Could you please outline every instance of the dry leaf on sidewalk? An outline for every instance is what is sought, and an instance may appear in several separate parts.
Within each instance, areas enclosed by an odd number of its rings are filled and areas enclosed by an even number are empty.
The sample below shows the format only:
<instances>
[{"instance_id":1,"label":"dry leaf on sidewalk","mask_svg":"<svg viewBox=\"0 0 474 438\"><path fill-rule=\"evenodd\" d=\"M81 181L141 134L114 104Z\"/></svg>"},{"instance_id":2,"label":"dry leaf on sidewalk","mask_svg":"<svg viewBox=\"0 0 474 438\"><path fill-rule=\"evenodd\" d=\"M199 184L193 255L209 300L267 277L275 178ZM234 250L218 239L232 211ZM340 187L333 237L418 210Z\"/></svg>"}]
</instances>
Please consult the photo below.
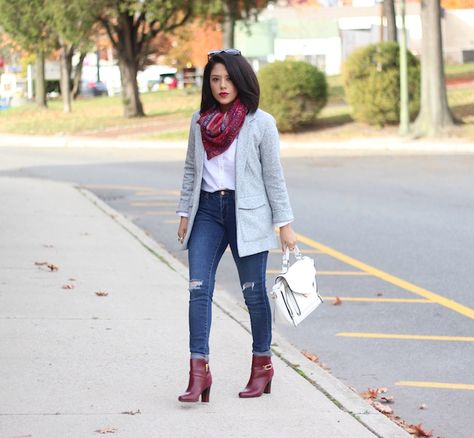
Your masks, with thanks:
<instances>
[{"instance_id":1,"label":"dry leaf on sidewalk","mask_svg":"<svg viewBox=\"0 0 474 438\"><path fill-rule=\"evenodd\" d=\"M380 401L384 403L394 403L394 397L392 396L382 396L381 398L380 396Z\"/></svg>"},{"instance_id":2,"label":"dry leaf on sidewalk","mask_svg":"<svg viewBox=\"0 0 474 438\"><path fill-rule=\"evenodd\" d=\"M119 429L112 427L103 427L105 428L98 429L94 432L96 432L101 434L114 433Z\"/></svg>"},{"instance_id":3,"label":"dry leaf on sidewalk","mask_svg":"<svg viewBox=\"0 0 474 438\"><path fill-rule=\"evenodd\" d=\"M63 285L62 288L63 289L74 289L75 287L75 285L67 283Z\"/></svg>"},{"instance_id":4,"label":"dry leaf on sidewalk","mask_svg":"<svg viewBox=\"0 0 474 438\"><path fill-rule=\"evenodd\" d=\"M137 411L127 411L121 412L121 414L132 415L141 414L141 412L139 408Z\"/></svg>"},{"instance_id":5,"label":"dry leaf on sidewalk","mask_svg":"<svg viewBox=\"0 0 474 438\"><path fill-rule=\"evenodd\" d=\"M424 430L421 423L417 425L410 425L409 428L409 432L413 434L417 437L432 437L432 431L428 432Z\"/></svg>"},{"instance_id":6,"label":"dry leaf on sidewalk","mask_svg":"<svg viewBox=\"0 0 474 438\"><path fill-rule=\"evenodd\" d=\"M51 263L47 262L35 262L35 265L40 267L41 268L43 266L47 266L47 268L51 271L58 271L59 267Z\"/></svg>"},{"instance_id":7,"label":"dry leaf on sidewalk","mask_svg":"<svg viewBox=\"0 0 474 438\"><path fill-rule=\"evenodd\" d=\"M342 303L342 301L337 295L333 303L331 304L336 305L341 305Z\"/></svg>"},{"instance_id":8,"label":"dry leaf on sidewalk","mask_svg":"<svg viewBox=\"0 0 474 438\"><path fill-rule=\"evenodd\" d=\"M302 351L302 354L308 359L313 362L318 363L319 363L319 358L318 356L306 351Z\"/></svg>"},{"instance_id":9,"label":"dry leaf on sidewalk","mask_svg":"<svg viewBox=\"0 0 474 438\"><path fill-rule=\"evenodd\" d=\"M365 399L374 399L378 396L379 392L379 389L377 388L368 388L368 390L360 394Z\"/></svg>"},{"instance_id":10,"label":"dry leaf on sidewalk","mask_svg":"<svg viewBox=\"0 0 474 438\"><path fill-rule=\"evenodd\" d=\"M373 401L372 404L372 406L380 412L386 414L391 414L393 413L393 409L392 408L377 401Z\"/></svg>"},{"instance_id":11,"label":"dry leaf on sidewalk","mask_svg":"<svg viewBox=\"0 0 474 438\"><path fill-rule=\"evenodd\" d=\"M109 293L106 291L100 290L94 293L98 296L108 296Z\"/></svg>"}]
</instances>

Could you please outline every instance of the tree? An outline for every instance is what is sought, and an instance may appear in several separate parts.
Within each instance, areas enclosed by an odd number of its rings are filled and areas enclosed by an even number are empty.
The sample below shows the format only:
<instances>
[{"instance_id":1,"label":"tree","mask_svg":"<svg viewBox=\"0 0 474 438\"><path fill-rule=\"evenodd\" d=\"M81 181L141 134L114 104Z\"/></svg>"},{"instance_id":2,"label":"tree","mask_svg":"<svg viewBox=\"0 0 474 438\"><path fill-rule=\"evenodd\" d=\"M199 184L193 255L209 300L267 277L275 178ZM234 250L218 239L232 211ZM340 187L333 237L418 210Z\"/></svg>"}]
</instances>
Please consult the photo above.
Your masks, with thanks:
<instances>
[{"instance_id":1,"label":"tree","mask_svg":"<svg viewBox=\"0 0 474 438\"><path fill-rule=\"evenodd\" d=\"M60 83L64 112L71 113L71 104L72 92L71 88L72 58L75 52L82 47L87 46L89 41L95 19L94 8L95 1L89 0L72 0L65 2L62 0L45 0L54 28L54 32L56 33L60 49L60 66L61 78ZM81 53L82 62L86 53ZM79 72L82 68L82 63L80 59Z\"/></svg>"},{"instance_id":2,"label":"tree","mask_svg":"<svg viewBox=\"0 0 474 438\"><path fill-rule=\"evenodd\" d=\"M273 0L217 0L215 16L222 24L223 38L223 44L224 48L234 48L235 26L236 21L241 20L247 21L258 16L258 13L268 5Z\"/></svg>"},{"instance_id":3,"label":"tree","mask_svg":"<svg viewBox=\"0 0 474 438\"><path fill-rule=\"evenodd\" d=\"M45 6L46 0L16 0L13 2L10 0L0 0L0 23L11 38L27 51L36 53L36 74L35 95L37 104L41 107L47 107L45 82L44 73L44 53L51 51L56 44L56 40L53 33L50 28L51 17L48 15L49 11Z\"/></svg>"},{"instance_id":4,"label":"tree","mask_svg":"<svg viewBox=\"0 0 474 438\"><path fill-rule=\"evenodd\" d=\"M421 56L421 102L420 111L414 125L414 131L416 136L437 136L453 125L453 119L448 104L445 80L442 42L440 10L440 0L421 0L421 16L423 39L422 37Z\"/></svg>"},{"instance_id":5,"label":"tree","mask_svg":"<svg viewBox=\"0 0 474 438\"><path fill-rule=\"evenodd\" d=\"M396 18L394 0L383 0L384 15L385 15L387 22L387 40L397 42L397 33Z\"/></svg>"},{"instance_id":6,"label":"tree","mask_svg":"<svg viewBox=\"0 0 474 438\"><path fill-rule=\"evenodd\" d=\"M125 117L140 117L145 115L139 95L137 76L138 71L144 68L148 58L155 48L152 43L155 37L160 33L170 32L186 23L193 15L195 4L192 0L177 0L172 2L168 0L103 0L94 2L100 13L97 18L106 31L117 54L121 76L122 86L122 95Z\"/></svg>"}]
</instances>

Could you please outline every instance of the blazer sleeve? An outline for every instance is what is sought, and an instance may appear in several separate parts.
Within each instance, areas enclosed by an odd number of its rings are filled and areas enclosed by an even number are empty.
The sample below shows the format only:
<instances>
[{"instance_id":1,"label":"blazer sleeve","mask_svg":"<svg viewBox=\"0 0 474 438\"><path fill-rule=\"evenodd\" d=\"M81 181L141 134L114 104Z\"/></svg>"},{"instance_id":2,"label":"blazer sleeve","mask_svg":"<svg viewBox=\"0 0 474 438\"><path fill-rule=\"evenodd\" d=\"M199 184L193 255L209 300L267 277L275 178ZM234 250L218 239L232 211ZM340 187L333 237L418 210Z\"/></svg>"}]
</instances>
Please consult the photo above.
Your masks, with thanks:
<instances>
[{"instance_id":1,"label":"blazer sleeve","mask_svg":"<svg viewBox=\"0 0 474 438\"><path fill-rule=\"evenodd\" d=\"M273 224L293 222L294 218L285 181L280 159L279 144L279 134L273 117L268 116L265 121L265 127L260 146L260 158L262 165L263 180L272 212L273 220Z\"/></svg>"},{"instance_id":2,"label":"blazer sleeve","mask_svg":"<svg viewBox=\"0 0 474 438\"><path fill-rule=\"evenodd\" d=\"M183 176L180 198L177 209L177 214L185 213L189 214L189 209L190 201L193 191L195 171L194 163L195 145L195 127L198 113L194 113L191 122L188 139L188 143Z\"/></svg>"}]
</instances>

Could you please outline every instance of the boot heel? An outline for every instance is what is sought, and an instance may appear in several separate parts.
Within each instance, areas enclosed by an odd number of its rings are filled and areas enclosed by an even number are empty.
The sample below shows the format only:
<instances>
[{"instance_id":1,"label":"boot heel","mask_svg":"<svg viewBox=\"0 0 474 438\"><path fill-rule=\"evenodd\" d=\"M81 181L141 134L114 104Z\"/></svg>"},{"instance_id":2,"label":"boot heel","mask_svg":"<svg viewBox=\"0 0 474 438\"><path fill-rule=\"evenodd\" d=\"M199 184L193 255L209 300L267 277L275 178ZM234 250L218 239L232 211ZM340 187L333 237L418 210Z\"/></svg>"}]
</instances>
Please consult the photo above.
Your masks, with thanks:
<instances>
[{"instance_id":1,"label":"boot heel","mask_svg":"<svg viewBox=\"0 0 474 438\"><path fill-rule=\"evenodd\" d=\"M271 384L272 380L270 380L267 384L264 390L265 395L266 394L270 394L271 392Z\"/></svg>"},{"instance_id":2,"label":"boot heel","mask_svg":"<svg viewBox=\"0 0 474 438\"><path fill-rule=\"evenodd\" d=\"M201 401L204 402L209 402L210 394L210 388L211 388L210 386L204 390L201 395Z\"/></svg>"}]
</instances>

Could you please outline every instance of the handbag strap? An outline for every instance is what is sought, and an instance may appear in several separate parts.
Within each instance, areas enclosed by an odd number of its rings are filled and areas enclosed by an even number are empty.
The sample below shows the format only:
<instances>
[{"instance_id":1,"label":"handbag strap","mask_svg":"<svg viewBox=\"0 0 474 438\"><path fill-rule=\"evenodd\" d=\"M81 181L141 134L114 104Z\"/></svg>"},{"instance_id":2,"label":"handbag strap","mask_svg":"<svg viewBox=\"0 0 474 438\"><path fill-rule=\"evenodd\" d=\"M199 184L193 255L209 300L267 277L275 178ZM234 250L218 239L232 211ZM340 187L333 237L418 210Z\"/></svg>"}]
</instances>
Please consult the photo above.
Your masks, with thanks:
<instances>
[{"instance_id":1,"label":"handbag strap","mask_svg":"<svg viewBox=\"0 0 474 438\"><path fill-rule=\"evenodd\" d=\"M284 254L283 252L282 261L282 266L281 273L285 273L288 271L289 265L290 255L290 251L288 247L286 247ZM303 258L302 254L297 245L295 245L294 249L291 251L293 252L296 259L299 260Z\"/></svg>"}]
</instances>

